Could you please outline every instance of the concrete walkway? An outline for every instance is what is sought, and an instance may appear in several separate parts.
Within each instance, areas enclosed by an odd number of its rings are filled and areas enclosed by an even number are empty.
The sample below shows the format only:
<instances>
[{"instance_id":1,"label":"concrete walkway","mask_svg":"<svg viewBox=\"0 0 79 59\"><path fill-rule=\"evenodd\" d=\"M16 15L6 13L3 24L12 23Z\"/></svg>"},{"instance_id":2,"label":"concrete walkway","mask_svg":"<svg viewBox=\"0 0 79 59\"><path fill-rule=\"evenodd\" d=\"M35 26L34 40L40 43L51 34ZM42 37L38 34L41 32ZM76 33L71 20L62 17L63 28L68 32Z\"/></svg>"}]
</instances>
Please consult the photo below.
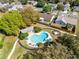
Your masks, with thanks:
<instances>
[{"instance_id":1,"label":"concrete walkway","mask_svg":"<svg viewBox=\"0 0 79 59\"><path fill-rule=\"evenodd\" d=\"M15 50L17 44L19 40L16 36L16 40L11 51L8 56L7 59L10 59L12 55Z\"/></svg>"}]
</instances>

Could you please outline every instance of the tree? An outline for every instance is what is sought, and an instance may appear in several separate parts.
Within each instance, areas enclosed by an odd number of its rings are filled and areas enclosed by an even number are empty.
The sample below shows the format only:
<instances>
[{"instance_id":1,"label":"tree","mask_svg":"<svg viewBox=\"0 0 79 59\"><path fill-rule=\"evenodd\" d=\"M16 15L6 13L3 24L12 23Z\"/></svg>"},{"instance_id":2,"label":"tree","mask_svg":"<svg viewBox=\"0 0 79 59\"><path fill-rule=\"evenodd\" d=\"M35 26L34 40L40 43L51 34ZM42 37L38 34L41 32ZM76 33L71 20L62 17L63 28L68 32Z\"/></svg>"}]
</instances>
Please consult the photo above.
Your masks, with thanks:
<instances>
[{"instance_id":1,"label":"tree","mask_svg":"<svg viewBox=\"0 0 79 59\"><path fill-rule=\"evenodd\" d=\"M21 15L18 11L8 11L10 12L6 12L0 19L0 31L2 31L7 35L18 35L20 29L25 27L26 26Z\"/></svg>"},{"instance_id":2,"label":"tree","mask_svg":"<svg viewBox=\"0 0 79 59\"><path fill-rule=\"evenodd\" d=\"M43 0L38 0L38 2L36 6L39 7L43 7L45 5L45 1Z\"/></svg>"},{"instance_id":3,"label":"tree","mask_svg":"<svg viewBox=\"0 0 79 59\"><path fill-rule=\"evenodd\" d=\"M32 58L32 59L68 59L72 56L70 51L67 50L67 48L65 46L61 45L62 44L56 43L56 42L53 42L54 43L47 47L45 47L41 49L33 50L32 51L29 51L24 55L23 59L25 58L25 59L29 59ZM31 55L30 57L28 56L28 54ZM29 57L29 58L28 58Z\"/></svg>"},{"instance_id":4,"label":"tree","mask_svg":"<svg viewBox=\"0 0 79 59\"><path fill-rule=\"evenodd\" d=\"M63 36L59 38L60 43L68 48L68 49L73 51L74 55L76 55L77 59L79 58L79 33L76 37L69 35L66 34L64 35Z\"/></svg>"},{"instance_id":5,"label":"tree","mask_svg":"<svg viewBox=\"0 0 79 59\"><path fill-rule=\"evenodd\" d=\"M59 3L61 1L59 0L55 0L55 3Z\"/></svg>"},{"instance_id":6,"label":"tree","mask_svg":"<svg viewBox=\"0 0 79 59\"><path fill-rule=\"evenodd\" d=\"M75 3L75 4L79 5L79 0L76 0Z\"/></svg>"},{"instance_id":7,"label":"tree","mask_svg":"<svg viewBox=\"0 0 79 59\"><path fill-rule=\"evenodd\" d=\"M51 6L49 4L45 4L43 8L43 11L46 12L50 12L51 10Z\"/></svg>"},{"instance_id":8,"label":"tree","mask_svg":"<svg viewBox=\"0 0 79 59\"><path fill-rule=\"evenodd\" d=\"M62 3L58 3L57 8L59 10L64 10L64 5Z\"/></svg>"},{"instance_id":9,"label":"tree","mask_svg":"<svg viewBox=\"0 0 79 59\"><path fill-rule=\"evenodd\" d=\"M21 13L23 17L25 22L26 22L26 25L31 25L33 23L37 22L39 19L39 13L38 12L34 10L32 6L27 6Z\"/></svg>"}]
</instances>

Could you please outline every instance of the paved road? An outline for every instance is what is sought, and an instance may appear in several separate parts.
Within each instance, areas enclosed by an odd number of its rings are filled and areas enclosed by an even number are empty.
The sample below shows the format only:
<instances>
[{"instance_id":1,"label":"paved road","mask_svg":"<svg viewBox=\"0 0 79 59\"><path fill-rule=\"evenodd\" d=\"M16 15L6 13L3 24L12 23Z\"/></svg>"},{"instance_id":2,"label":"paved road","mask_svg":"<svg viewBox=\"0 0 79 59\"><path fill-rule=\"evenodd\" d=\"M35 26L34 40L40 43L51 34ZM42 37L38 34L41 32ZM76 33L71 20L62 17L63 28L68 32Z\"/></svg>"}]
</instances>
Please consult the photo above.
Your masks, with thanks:
<instances>
[{"instance_id":1,"label":"paved road","mask_svg":"<svg viewBox=\"0 0 79 59\"><path fill-rule=\"evenodd\" d=\"M10 59L12 55L15 50L17 44L19 40L16 36L16 40L11 51L8 56L7 59Z\"/></svg>"}]
</instances>

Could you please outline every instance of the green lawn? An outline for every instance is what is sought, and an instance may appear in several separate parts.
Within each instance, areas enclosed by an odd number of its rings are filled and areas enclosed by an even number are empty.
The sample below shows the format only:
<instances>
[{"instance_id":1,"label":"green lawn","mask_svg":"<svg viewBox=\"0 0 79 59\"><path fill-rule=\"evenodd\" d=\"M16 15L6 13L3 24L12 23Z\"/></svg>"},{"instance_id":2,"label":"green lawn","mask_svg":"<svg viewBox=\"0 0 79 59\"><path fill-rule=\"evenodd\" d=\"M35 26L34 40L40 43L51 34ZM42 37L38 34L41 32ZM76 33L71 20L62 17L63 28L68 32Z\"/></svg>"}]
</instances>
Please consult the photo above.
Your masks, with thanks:
<instances>
[{"instance_id":1,"label":"green lawn","mask_svg":"<svg viewBox=\"0 0 79 59\"><path fill-rule=\"evenodd\" d=\"M4 39L3 47L4 48L0 49L0 59L6 59L10 52L12 48L15 41L15 37L11 36L6 37Z\"/></svg>"}]
</instances>

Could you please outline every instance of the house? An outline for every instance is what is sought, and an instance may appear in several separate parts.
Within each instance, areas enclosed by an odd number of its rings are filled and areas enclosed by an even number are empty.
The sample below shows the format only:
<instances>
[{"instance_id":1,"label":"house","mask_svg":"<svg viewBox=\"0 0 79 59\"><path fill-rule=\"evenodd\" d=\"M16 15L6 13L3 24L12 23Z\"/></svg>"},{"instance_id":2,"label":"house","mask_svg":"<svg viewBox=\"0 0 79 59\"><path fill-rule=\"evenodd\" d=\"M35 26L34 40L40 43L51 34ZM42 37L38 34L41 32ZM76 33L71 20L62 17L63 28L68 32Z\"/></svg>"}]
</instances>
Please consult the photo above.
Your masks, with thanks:
<instances>
[{"instance_id":1,"label":"house","mask_svg":"<svg viewBox=\"0 0 79 59\"><path fill-rule=\"evenodd\" d=\"M35 10L39 12L42 12L43 10L43 8L39 8L35 7Z\"/></svg>"},{"instance_id":2,"label":"house","mask_svg":"<svg viewBox=\"0 0 79 59\"><path fill-rule=\"evenodd\" d=\"M44 13L40 13L40 22L44 23L49 22L50 22L51 18L52 20L53 15L52 14Z\"/></svg>"},{"instance_id":3,"label":"house","mask_svg":"<svg viewBox=\"0 0 79 59\"><path fill-rule=\"evenodd\" d=\"M57 4L55 4L49 3L50 7L51 5L52 11L57 9Z\"/></svg>"},{"instance_id":4,"label":"house","mask_svg":"<svg viewBox=\"0 0 79 59\"><path fill-rule=\"evenodd\" d=\"M74 9L72 10L79 12L79 6L74 6Z\"/></svg>"},{"instance_id":5,"label":"house","mask_svg":"<svg viewBox=\"0 0 79 59\"><path fill-rule=\"evenodd\" d=\"M4 8L9 7L9 3L1 3L0 1L0 7Z\"/></svg>"},{"instance_id":6,"label":"house","mask_svg":"<svg viewBox=\"0 0 79 59\"><path fill-rule=\"evenodd\" d=\"M34 6L38 3L36 2L38 1L30 0L26 3L31 4Z\"/></svg>"},{"instance_id":7,"label":"house","mask_svg":"<svg viewBox=\"0 0 79 59\"><path fill-rule=\"evenodd\" d=\"M9 7L8 11L15 10L19 10L23 9L23 5L19 2L15 4L10 8Z\"/></svg>"},{"instance_id":8,"label":"house","mask_svg":"<svg viewBox=\"0 0 79 59\"><path fill-rule=\"evenodd\" d=\"M68 3L64 5L64 11L70 11L70 4Z\"/></svg>"},{"instance_id":9,"label":"house","mask_svg":"<svg viewBox=\"0 0 79 59\"><path fill-rule=\"evenodd\" d=\"M6 12L10 6L10 4L8 3L4 3L0 2L0 12Z\"/></svg>"},{"instance_id":10,"label":"house","mask_svg":"<svg viewBox=\"0 0 79 59\"><path fill-rule=\"evenodd\" d=\"M66 14L62 14L58 16L58 17L55 21L55 23L61 25L61 27L66 27L68 24L73 28L71 29L75 31L75 29L77 25L78 18L76 12L72 12L74 13L71 13L71 15Z\"/></svg>"}]
</instances>

